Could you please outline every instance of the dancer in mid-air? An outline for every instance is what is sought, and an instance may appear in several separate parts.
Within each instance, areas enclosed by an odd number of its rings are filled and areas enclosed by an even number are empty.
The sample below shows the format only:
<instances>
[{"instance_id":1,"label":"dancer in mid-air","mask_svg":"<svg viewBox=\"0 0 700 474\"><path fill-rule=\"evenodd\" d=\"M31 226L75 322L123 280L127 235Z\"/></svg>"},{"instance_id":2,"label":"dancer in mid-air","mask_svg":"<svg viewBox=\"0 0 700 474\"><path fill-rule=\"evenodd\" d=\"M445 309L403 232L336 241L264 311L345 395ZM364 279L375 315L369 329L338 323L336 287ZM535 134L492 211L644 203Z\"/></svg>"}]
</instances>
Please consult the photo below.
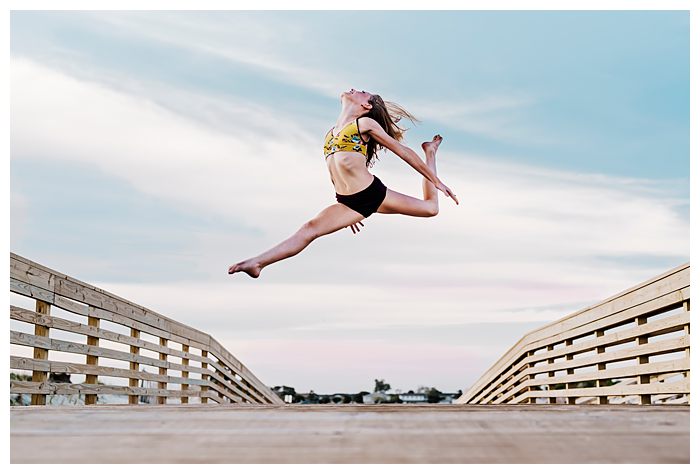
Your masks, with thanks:
<instances>
[{"instance_id":1,"label":"dancer in mid-air","mask_svg":"<svg viewBox=\"0 0 700 474\"><path fill-rule=\"evenodd\" d=\"M438 189L459 204L457 197L437 176L436 165L436 153L442 140L441 135L435 135L432 141L422 143L422 148L426 156L425 162L410 148L400 143L405 130L395 125L402 117L410 119L414 124L417 119L399 105L382 99L379 95L352 89L341 94L342 109L336 123L326 134L323 151L338 203L330 205L304 224L290 237L262 254L239 262L229 267L228 273L244 272L254 278L258 278L263 268L275 262L296 255L317 238L350 226L354 234L358 230L362 220L374 213L397 214L420 217L431 217L438 214ZM390 150L423 175L423 199L414 198L387 188L379 179L368 171L378 147Z\"/></svg>"}]
</instances>

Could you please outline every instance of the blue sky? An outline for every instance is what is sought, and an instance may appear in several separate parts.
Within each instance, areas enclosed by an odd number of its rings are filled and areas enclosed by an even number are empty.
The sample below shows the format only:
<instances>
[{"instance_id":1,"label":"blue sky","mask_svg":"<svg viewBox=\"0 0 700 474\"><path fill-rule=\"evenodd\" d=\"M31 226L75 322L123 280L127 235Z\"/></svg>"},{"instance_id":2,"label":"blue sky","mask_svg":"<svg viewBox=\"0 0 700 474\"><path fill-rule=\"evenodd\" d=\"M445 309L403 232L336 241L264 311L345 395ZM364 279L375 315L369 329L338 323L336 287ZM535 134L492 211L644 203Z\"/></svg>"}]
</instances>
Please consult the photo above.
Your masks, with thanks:
<instances>
[{"instance_id":1,"label":"blue sky","mask_svg":"<svg viewBox=\"0 0 700 474\"><path fill-rule=\"evenodd\" d=\"M320 392L371 389L375 377L407 390L426 384L448 391L466 388L525 332L689 260L689 19L685 11L591 11L161 12L16 12L11 13L11 250L213 334L267 384ZM433 219L372 215L358 236L347 230L320 239L298 256L267 268L259 280L225 274L229 265L274 246L335 199L322 157L322 138L339 116L339 93L352 87L372 91L399 103L423 120L408 131L405 144L420 152L420 143L438 133L446 137L438 154L438 176L460 196L460 207L441 197L441 214ZM398 192L421 197L421 176L394 155L383 155L371 171ZM332 25L353 23L353 34Z\"/></svg>"}]
</instances>

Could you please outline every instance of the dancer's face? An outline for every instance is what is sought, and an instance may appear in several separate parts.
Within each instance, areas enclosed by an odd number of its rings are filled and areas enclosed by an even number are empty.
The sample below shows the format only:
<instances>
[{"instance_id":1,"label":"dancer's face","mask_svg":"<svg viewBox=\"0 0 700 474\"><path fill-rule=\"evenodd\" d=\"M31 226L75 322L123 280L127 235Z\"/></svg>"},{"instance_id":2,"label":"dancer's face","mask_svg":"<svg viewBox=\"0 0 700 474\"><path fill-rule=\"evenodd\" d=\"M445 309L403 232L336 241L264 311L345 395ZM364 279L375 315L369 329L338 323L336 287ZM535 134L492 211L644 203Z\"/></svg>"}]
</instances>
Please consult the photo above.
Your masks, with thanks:
<instances>
[{"instance_id":1,"label":"dancer's face","mask_svg":"<svg viewBox=\"0 0 700 474\"><path fill-rule=\"evenodd\" d=\"M365 105L366 108L371 108L369 101L372 96L372 94L368 92L361 90L350 89L350 90L341 93L341 101L346 100L359 105Z\"/></svg>"}]
</instances>

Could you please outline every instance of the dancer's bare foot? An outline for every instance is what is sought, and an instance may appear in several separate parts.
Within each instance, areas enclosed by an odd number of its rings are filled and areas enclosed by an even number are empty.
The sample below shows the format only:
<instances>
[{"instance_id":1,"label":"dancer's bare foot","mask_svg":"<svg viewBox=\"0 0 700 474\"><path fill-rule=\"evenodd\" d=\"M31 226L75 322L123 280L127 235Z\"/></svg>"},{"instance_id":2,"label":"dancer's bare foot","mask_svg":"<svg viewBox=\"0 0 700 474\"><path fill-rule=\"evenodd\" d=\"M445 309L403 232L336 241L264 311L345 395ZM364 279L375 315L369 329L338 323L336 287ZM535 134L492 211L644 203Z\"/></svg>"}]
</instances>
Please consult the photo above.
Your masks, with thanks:
<instances>
[{"instance_id":1,"label":"dancer's bare foot","mask_svg":"<svg viewBox=\"0 0 700 474\"><path fill-rule=\"evenodd\" d=\"M429 152L436 153L438 148L441 143L442 139L442 137L438 134L439 135L435 135L432 141L422 142L421 146L426 154L426 156Z\"/></svg>"},{"instance_id":2,"label":"dancer's bare foot","mask_svg":"<svg viewBox=\"0 0 700 474\"><path fill-rule=\"evenodd\" d=\"M248 259L231 266L228 270L228 274L233 274L237 272L244 272L253 278L258 278L262 269L261 265L252 259Z\"/></svg>"}]
</instances>

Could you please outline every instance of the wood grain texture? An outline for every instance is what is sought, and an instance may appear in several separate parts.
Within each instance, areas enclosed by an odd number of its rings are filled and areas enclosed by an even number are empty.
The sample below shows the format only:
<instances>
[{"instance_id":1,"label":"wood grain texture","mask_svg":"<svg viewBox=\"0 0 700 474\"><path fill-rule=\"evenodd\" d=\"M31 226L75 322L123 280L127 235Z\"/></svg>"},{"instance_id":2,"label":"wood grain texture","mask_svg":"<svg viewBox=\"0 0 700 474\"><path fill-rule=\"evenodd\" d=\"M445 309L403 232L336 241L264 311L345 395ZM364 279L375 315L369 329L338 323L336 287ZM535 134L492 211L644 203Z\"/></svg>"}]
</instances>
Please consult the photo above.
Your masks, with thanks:
<instances>
[{"instance_id":1,"label":"wood grain texture","mask_svg":"<svg viewBox=\"0 0 700 474\"><path fill-rule=\"evenodd\" d=\"M688 463L690 458L689 427L689 406L535 405L501 405L483 406L461 405L247 405L164 405L158 406L12 407L10 413L10 461L14 463L407 463Z\"/></svg>"}]
</instances>

